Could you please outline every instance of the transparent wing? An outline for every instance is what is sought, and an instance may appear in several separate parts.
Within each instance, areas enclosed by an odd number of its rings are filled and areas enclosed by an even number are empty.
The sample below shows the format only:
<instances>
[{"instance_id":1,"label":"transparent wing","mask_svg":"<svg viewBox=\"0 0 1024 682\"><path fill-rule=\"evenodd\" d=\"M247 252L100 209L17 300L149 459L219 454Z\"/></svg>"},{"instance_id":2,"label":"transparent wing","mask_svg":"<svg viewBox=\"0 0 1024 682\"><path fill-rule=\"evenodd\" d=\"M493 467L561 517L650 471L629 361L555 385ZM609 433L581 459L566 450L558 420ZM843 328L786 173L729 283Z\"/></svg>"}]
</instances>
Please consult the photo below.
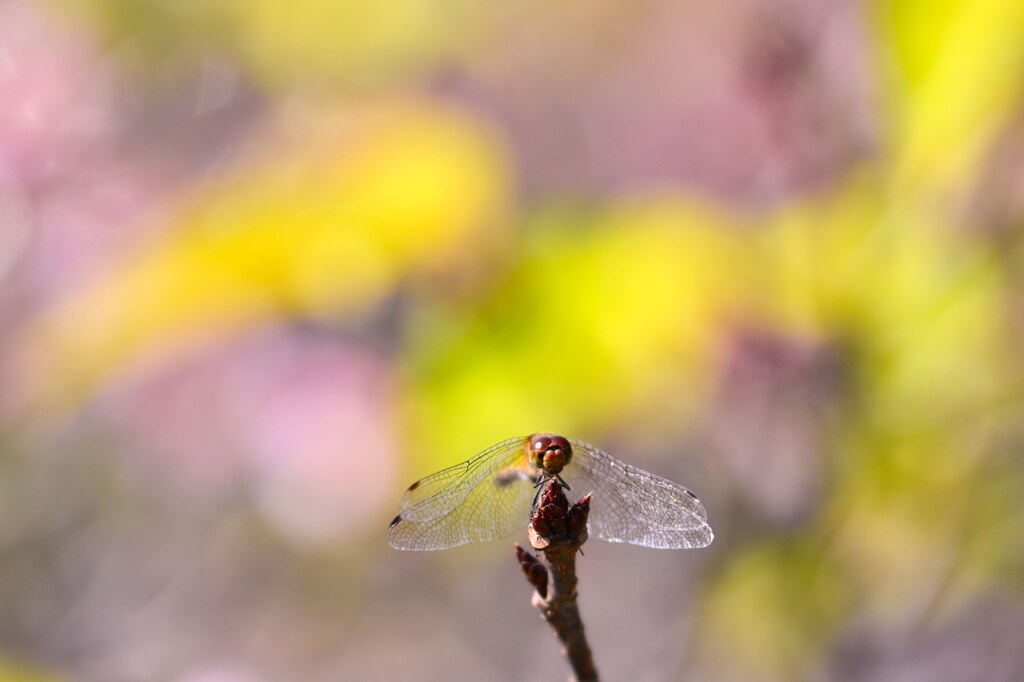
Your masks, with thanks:
<instances>
[{"instance_id":1,"label":"transparent wing","mask_svg":"<svg viewBox=\"0 0 1024 682\"><path fill-rule=\"evenodd\" d=\"M469 460L431 475L411 485L400 502L400 512L392 522L388 535L389 543L395 548L413 550L438 550L473 542L501 538L529 524L530 506L534 493L533 482L522 449L527 437L506 439Z\"/></svg>"},{"instance_id":2,"label":"transparent wing","mask_svg":"<svg viewBox=\"0 0 1024 682\"><path fill-rule=\"evenodd\" d=\"M421 479L410 485L400 500L399 509L401 517L417 520L428 520L449 511L464 500L471 490L485 478L516 464L514 455L519 454L526 437L516 437L497 443L467 461L442 470Z\"/></svg>"},{"instance_id":3,"label":"transparent wing","mask_svg":"<svg viewBox=\"0 0 1024 682\"><path fill-rule=\"evenodd\" d=\"M605 541L628 543L654 548L675 549L706 547L713 539L713 532L708 524L706 511L695 495L683 486L622 462L585 441L571 439L573 454L570 463L561 474L577 496L593 491L588 527L590 534Z\"/></svg>"}]
</instances>

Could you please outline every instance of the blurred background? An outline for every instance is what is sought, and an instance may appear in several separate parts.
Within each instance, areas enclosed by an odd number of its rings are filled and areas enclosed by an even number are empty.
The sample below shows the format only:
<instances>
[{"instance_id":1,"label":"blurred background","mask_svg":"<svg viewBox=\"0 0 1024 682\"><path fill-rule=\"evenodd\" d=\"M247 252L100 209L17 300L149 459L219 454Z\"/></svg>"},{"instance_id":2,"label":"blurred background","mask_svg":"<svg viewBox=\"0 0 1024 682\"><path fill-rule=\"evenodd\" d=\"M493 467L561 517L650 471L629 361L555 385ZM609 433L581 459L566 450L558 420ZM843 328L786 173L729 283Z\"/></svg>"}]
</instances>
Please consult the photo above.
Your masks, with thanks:
<instances>
[{"instance_id":1,"label":"blurred background","mask_svg":"<svg viewBox=\"0 0 1024 682\"><path fill-rule=\"evenodd\" d=\"M622 459L692 487L705 503L717 538L707 551L669 552L591 542L579 564L581 605L599 670L607 680L1024 680L1024 5L1017 0L860 2L837 0L636 1L322 0L0 0L0 681L260 682L266 680L558 680L569 674L553 637L532 606L509 540L433 554L389 549L384 533L409 482L509 437L546 429L594 442Z\"/></svg>"}]
</instances>

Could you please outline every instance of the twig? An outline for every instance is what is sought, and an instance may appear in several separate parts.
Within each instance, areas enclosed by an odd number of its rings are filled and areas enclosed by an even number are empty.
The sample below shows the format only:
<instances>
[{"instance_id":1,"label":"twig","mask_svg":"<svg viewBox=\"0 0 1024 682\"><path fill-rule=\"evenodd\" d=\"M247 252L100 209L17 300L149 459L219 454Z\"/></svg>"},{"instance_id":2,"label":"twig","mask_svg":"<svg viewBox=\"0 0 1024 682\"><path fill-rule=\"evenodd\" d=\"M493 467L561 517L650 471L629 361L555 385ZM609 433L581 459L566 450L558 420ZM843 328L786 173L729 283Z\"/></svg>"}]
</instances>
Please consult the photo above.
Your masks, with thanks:
<instances>
[{"instance_id":1,"label":"twig","mask_svg":"<svg viewBox=\"0 0 1024 682\"><path fill-rule=\"evenodd\" d=\"M548 483L541 496L539 507L533 515L529 529L531 544L541 555L543 562L516 544L516 554L526 578L535 589L531 604L539 609L561 642L577 682L595 682L599 679L585 634L577 603L576 555L587 539L586 525L590 502L589 494L570 507L559 482L553 479Z\"/></svg>"}]
</instances>

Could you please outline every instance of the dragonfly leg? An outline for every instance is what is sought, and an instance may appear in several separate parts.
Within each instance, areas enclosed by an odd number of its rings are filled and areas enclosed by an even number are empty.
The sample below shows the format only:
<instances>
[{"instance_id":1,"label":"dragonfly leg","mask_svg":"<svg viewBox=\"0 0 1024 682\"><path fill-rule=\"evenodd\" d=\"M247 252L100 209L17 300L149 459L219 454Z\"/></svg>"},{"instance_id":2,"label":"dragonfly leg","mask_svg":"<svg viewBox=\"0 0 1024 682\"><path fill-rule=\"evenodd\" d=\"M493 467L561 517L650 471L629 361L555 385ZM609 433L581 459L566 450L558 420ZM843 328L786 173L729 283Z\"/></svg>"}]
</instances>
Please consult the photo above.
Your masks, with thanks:
<instances>
[{"instance_id":1,"label":"dragonfly leg","mask_svg":"<svg viewBox=\"0 0 1024 682\"><path fill-rule=\"evenodd\" d=\"M537 510L537 503L542 490L542 488L538 487L535 494L531 504L531 514Z\"/></svg>"},{"instance_id":2,"label":"dragonfly leg","mask_svg":"<svg viewBox=\"0 0 1024 682\"><path fill-rule=\"evenodd\" d=\"M570 486L562 479L560 475L556 474L555 477L562 487L566 490L571 490Z\"/></svg>"},{"instance_id":3,"label":"dragonfly leg","mask_svg":"<svg viewBox=\"0 0 1024 682\"><path fill-rule=\"evenodd\" d=\"M537 508L537 503L543 489L543 484L550 480L548 477L542 475L538 479L534 486L536 490L531 506L531 513L535 512Z\"/></svg>"}]
</instances>

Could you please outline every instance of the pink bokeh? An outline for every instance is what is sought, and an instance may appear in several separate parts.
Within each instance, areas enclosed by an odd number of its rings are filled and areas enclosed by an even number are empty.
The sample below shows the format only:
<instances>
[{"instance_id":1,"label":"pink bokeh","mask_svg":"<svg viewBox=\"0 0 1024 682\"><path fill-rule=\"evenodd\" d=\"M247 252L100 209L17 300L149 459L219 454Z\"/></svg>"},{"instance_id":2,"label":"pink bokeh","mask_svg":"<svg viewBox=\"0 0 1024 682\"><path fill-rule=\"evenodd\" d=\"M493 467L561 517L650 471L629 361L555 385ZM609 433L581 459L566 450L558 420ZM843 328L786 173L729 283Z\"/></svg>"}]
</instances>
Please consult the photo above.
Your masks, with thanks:
<instances>
[{"instance_id":1,"label":"pink bokeh","mask_svg":"<svg viewBox=\"0 0 1024 682\"><path fill-rule=\"evenodd\" d=\"M398 443L395 434L395 386L391 372L380 357L359 345L336 343L307 334L266 332L172 363L154 375L133 380L134 387L113 390L106 408L109 426L126 439L126 463L144 485L162 488L172 496L187 496L196 504L217 504L240 491L251 496L264 518L287 536L297 541L328 542L351 536L366 528L370 517L383 514L392 503L397 482Z\"/></svg>"}]
</instances>

